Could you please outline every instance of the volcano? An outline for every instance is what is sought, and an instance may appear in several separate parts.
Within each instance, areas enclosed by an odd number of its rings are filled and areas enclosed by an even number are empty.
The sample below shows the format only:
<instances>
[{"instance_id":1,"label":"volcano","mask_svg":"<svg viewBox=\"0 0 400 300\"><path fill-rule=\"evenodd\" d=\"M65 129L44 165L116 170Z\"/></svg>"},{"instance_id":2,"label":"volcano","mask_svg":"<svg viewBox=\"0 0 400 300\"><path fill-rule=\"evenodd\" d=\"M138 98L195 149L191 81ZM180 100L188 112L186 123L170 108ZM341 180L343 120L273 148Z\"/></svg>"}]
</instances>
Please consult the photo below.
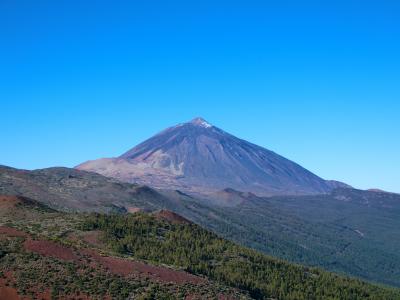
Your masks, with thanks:
<instances>
[{"instance_id":1,"label":"volcano","mask_svg":"<svg viewBox=\"0 0 400 300\"><path fill-rule=\"evenodd\" d=\"M85 162L75 168L82 170L91 171L126 182L143 184L162 189L175 189L189 193L206 195L229 188L239 191L255 193L262 196L281 195L299 195L327 193L337 187L345 187L345 184L335 181L324 180L301 166L271 151L234 136L218 128L201 118L196 118L191 121L168 128L145 141L118 157L114 158L104 158Z\"/></svg>"}]
</instances>

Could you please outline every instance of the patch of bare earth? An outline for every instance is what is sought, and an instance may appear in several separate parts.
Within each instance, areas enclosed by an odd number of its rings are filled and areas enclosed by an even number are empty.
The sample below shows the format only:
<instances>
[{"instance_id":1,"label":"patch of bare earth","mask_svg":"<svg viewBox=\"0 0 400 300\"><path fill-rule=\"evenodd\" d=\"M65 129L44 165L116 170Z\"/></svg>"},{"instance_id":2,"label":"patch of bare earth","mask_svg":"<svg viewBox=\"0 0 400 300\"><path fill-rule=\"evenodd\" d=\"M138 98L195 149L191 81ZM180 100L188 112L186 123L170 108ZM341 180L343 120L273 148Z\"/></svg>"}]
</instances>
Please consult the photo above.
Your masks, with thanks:
<instances>
[{"instance_id":1,"label":"patch of bare earth","mask_svg":"<svg viewBox=\"0 0 400 300\"><path fill-rule=\"evenodd\" d=\"M10 286L7 286L7 281L4 279L0 279L0 300L29 300L33 298L26 296L20 296L18 293L17 289ZM39 292L34 288L28 290L33 293L35 299L45 300L49 300L53 299L49 290L47 290L43 292ZM91 298L85 294L81 293L77 294L71 295L64 295L59 299L72 300L90 300Z\"/></svg>"},{"instance_id":2,"label":"patch of bare earth","mask_svg":"<svg viewBox=\"0 0 400 300\"><path fill-rule=\"evenodd\" d=\"M189 224L192 222L187 219L171 211L167 210L161 210L157 212L153 215L158 219L163 220L173 223L184 224Z\"/></svg>"},{"instance_id":3,"label":"patch of bare earth","mask_svg":"<svg viewBox=\"0 0 400 300\"><path fill-rule=\"evenodd\" d=\"M93 250L86 249L85 253L111 272L115 274L124 276L137 275L146 277L152 280L155 280L163 282L170 282L178 284L187 284L185 283L197 284L204 283L206 279L187 273L187 272L170 269L165 267L153 266L140 262L119 258L104 256L102 256Z\"/></svg>"},{"instance_id":4,"label":"patch of bare earth","mask_svg":"<svg viewBox=\"0 0 400 300\"><path fill-rule=\"evenodd\" d=\"M11 273L12 272L7 272L5 278L0 278L0 300L31 300L32 296L22 296L18 293L17 289L11 286L11 283L16 282ZM41 291L37 285L28 289L31 295L33 295L33 299L48 300L55 299L51 295L50 289L48 289ZM83 293L78 293L76 294L68 295L64 295L57 299L74 300L90 300L91 298L87 295ZM103 299L108 300L110 299L108 296Z\"/></svg>"},{"instance_id":5,"label":"patch of bare earth","mask_svg":"<svg viewBox=\"0 0 400 300\"><path fill-rule=\"evenodd\" d=\"M24 242L24 246L25 250L29 251L34 252L43 256L47 256L57 258L62 260L71 261L79 261L79 257L74 253L72 249L60 245L50 241L42 240L33 240L29 239Z\"/></svg>"},{"instance_id":6,"label":"patch of bare earth","mask_svg":"<svg viewBox=\"0 0 400 300\"><path fill-rule=\"evenodd\" d=\"M154 266L141 262L120 258L105 256L100 255L97 251L90 249L82 249L80 254L87 256L96 263L101 265L112 273L126 277L135 276L145 277L149 279L164 282L170 282L178 284L187 284L185 283L197 284L204 283L206 279L187 273L187 272L175 270L165 267ZM47 256L66 261L72 261L80 263L85 263L81 256L74 252L72 248L66 247L50 241L44 240L37 240L27 239L24 243L24 249L38 254L43 256ZM92 232L92 235L89 235L89 239L96 243L99 232ZM6 227L5 231L17 234L22 234L18 231L13 232L12 228Z\"/></svg>"},{"instance_id":7,"label":"patch of bare earth","mask_svg":"<svg viewBox=\"0 0 400 300\"><path fill-rule=\"evenodd\" d=\"M0 278L0 300L17 300L15 299L22 300L30 300L30 298L26 296L20 296L18 293L17 289L13 287L14 283L15 283L15 279L12 273L13 272L8 271L4 273L4 278ZM43 298L43 300L50 300L50 298Z\"/></svg>"},{"instance_id":8,"label":"patch of bare earth","mask_svg":"<svg viewBox=\"0 0 400 300\"><path fill-rule=\"evenodd\" d=\"M21 298L19 297L16 289L10 286L7 286L7 280L2 278L0 278L0 300L20 300Z\"/></svg>"},{"instance_id":9,"label":"patch of bare earth","mask_svg":"<svg viewBox=\"0 0 400 300\"><path fill-rule=\"evenodd\" d=\"M0 226L0 235L4 235L10 237L28 237L28 234L24 232L14 228L5 226Z\"/></svg>"},{"instance_id":10,"label":"patch of bare earth","mask_svg":"<svg viewBox=\"0 0 400 300\"><path fill-rule=\"evenodd\" d=\"M0 195L0 208L2 209L6 208L15 207L16 204L21 202L19 198L20 197L14 196L4 195Z\"/></svg>"}]
</instances>

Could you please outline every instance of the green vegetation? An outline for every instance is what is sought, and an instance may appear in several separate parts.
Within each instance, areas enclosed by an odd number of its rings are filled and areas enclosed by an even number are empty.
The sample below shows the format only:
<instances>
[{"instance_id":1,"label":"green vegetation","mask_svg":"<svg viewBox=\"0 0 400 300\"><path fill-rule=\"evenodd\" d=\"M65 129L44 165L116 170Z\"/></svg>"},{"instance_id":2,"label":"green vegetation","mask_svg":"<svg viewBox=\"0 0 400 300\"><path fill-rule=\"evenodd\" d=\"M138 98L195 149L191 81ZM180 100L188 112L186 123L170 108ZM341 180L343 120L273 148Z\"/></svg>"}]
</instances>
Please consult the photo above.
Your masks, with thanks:
<instances>
[{"instance_id":1,"label":"green vegetation","mask_svg":"<svg viewBox=\"0 0 400 300\"><path fill-rule=\"evenodd\" d=\"M84 265L79 265L71 262L67 262L22 251L22 247L20 243L14 243L14 249L10 249L10 254L3 259L0 264L2 270L12 271L15 281L14 285L21 294L33 297L34 291L41 292L50 289L51 294L54 298L66 295L77 295L81 293L92 295L94 299L99 299L108 294L117 299L126 299L130 290L137 290L143 286L131 283L118 277ZM6 244L3 240L0 247L10 247L9 240Z\"/></svg>"},{"instance_id":2,"label":"green vegetation","mask_svg":"<svg viewBox=\"0 0 400 300\"><path fill-rule=\"evenodd\" d=\"M217 283L208 281L196 283L170 280L158 280L157 276L149 276L142 272L136 273L133 268L126 274L120 271L113 270L99 258L103 255L110 259L119 260L103 247L94 250L83 238L86 234L77 228L87 216L83 214L62 213L44 209L25 201L14 204L11 199L5 209L0 210L0 277L7 287L15 288L19 295L32 299L43 299L45 295L49 295L53 299L79 299L89 295L91 299L104 299L107 295L113 299L185 299L190 296L194 299L217 299L221 294L231 299L249 299L247 294ZM39 245L44 253L26 247L33 242ZM167 275L174 269L162 268ZM62 255L70 256L71 260ZM14 236L16 231L18 236Z\"/></svg>"},{"instance_id":3,"label":"green vegetation","mask_svg":"<svg viewBox=\"0 0 400 300\"><path fill-rule=\"evenodd\" d=\"M23 199L8 199L0 211L0 277L6 280L8 286L16 288L19 294L33 299L42 297L40 293L50 293L54 299L88 295L93 299L103 299L106 295L118 300L133 297L137 299L184 299L188 296L198 299L216 299L222 295L232 299L310 299L400 299L400 291L337 275L317 269L296 265L273 258L226 240L194 224L163 221L162 216L142 213L131 215L116 215L63 213L51 210ZM276 214L271 199L261 204L253 203L252 209L258 209L265 217L268 205L270 228L274 230L267 245L289 249L305 237L306 232L320 232L330 233L325 237L333 243L337 233L336 243L342 243L351 234L360 234L354 231L363 219L362 215L353 219L354 226L345 229L329 230L317 226L319 220L310 209L310 217L317 221L312 231L296 216L289 218L287 214ZM251 238L261 244L265 241L258 235L259 231L242 231L254 225L236 227L229 224L229 219L219 218L228 222L220 228L244 239L252 234ZM177 270L182 270L199 276L197 281L186 281L182 282L171 280L173 274L177 276ZM157 272L151 265L158 265L169 277L160 281L158 275L147 276L146 270ZM281 240L288 240L297 235L292 244L273 243L277 230L281 230ZM109 263L118 268L118 260L123 268L131 262L136 263L127 274L118 270L113 270ZM26 245L36 245L34 241L41 241L44 254ZM145 269L136 274L137 261L146 261ZM318 217L334 223L338 215L330 215ZM366 238L359 237L358 242L367 242L372 233L365 230ZM282 218L280 223L274 225L274 218ZM63 251L72 258L62 258ZM316 234L309 238L318 239L320 235ZM323 245L313 251L323 250ZM106 263L100 257L107 257ZM394 263L391 269L397 270ZM310 247L305 241L303 246ZM255 217L251 222L259 221ZM283 223L288 225L285 230ZM351 245L345 249L352 249Z\"/></svg>"},{"instance_id":4,"label":"green vegetation","mask_svg":"<svg viewBox=\"0 0 400 300\"><path fill-rule=\"evenodd\" d=\"M109 296L113 299L126 299L134 296L134 299L184 299L188 295L203 295L205 299L215 299L219 293L227 292L229 294L234 294L229 290L216 284L200 284L202 285L165 283L151 280L147 278L134 276L128 277L113 274L101 266L94 266L81 262L71 262L24 251L21 238L11 238L0 241L0 248L8 253L0 261L0 278L7 278L7 284L17 289L19 294L27 296L32 299L42 299L37 295L49 291L53 299L63 299L68 296L89 295L91 299L104 299L105 296ZM237 299L246 299L246 295L237 294ZM12 280L3 274L12 272Z\"/></svg>"},{"instance_id":5,"label":"green vegetation","mask_svg":"<svg viewBox=\"0 0 400 300\"><path fill-rule=\"evenodd\" d=\"M308 299L400 299L400 291L373 285L358 280L339 276L316 269L303 267L287 263L267 256L225 240L193 224L174 224L159 220L152 216L145 214L126 215L128 216L92 214L84 220L81 229L86 230L104 230L103 242L113 251L139 259L147 260L153 263L171 265L182 268L194 274L203 275L221 283L247 291L255 299L266 299L270 298L299 300Z\"/></svg>"},{"instance_id":6,"label":"green vegetation","mask_svg":"<svg viewBox=\"0 0 400 300\"><path fill-rule=\"evenodd\" d=\"M24 171L0 166L0 194L21 195L37 200L57 210L89 212L126 212L126 208L139 208L151 211L162 209L171 210L233 242L252 248L274 257L309 266L317 267L340 274L346 274L371 282L400 287L400 195L345 189L335 190L331 195L286 196L266 198L258 198L253 195L244 196L243 203L234 206L220 207L204 200L195 198L176 191L159 191L126 183L121 183L94 173L88 173L66 168L54 168L32 171ZM21 229L56 238L62 237L67 231L62 231L66 224L65 217L56 217L57 221L50 218L44 222L36 219L36 224L25 224L31 212L25 212L29 215L16 218L10 215L3 219L3 224L8 222ZM24 203L25 206L40 208L40 203ZM0 217L3 212L0 208Z\"/></svg>"},{"instance_id":7,"label":"green vegetation","mask_svg":"<svg viewBox=\"0 0 400 300\"><path fill-rule=\"evenodd\" d=\"M395 195L349 190L339 190L331 195L321 195L298 197L285 196L253 200L233 208L228 207L216 213L223 222L209 228L228 239L279 258L310 266L314 266L338 273L356 276L362 279L400 287L400 242L399 235L400 221L398 217L400 213L400 197ZM201 225L208 223L201 221Z\"/></svg>"},{"instance_id":8,"label":"green vegetation","mask_svg":"<svg viewBox=\"0 0 400 300\"><path fill-rule=\"evenodd\" d=\"M266 198L252 198L237 206L231 207L205 207L200 204L190 204L190 210L178 210L177 212L204 227L231 241L260 251L268 255L304 265L322 268L332 272L353 276L371 282L400 287L400 217L400 195L341 189L330 195L298 196L286 196Z\"/></svg>"}]
</instances>

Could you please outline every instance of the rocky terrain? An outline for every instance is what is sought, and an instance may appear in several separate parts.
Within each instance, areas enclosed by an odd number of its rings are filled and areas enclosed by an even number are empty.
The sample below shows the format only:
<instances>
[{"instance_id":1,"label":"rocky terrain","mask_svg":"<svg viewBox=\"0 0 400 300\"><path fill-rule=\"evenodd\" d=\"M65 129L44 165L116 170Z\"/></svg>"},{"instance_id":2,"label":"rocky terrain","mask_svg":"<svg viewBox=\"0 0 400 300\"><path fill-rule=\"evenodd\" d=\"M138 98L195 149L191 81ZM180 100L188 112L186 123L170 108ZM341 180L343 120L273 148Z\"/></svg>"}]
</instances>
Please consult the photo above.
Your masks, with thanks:
<instances>
[{"instance_id":1,"label":"rocky terrain","mask_svg":"<svg viewBox=\"0 0 400 300\"><path fill-rule=\"evenodd\" d=\"M178 201L186 196L180 193L171 191L168 197L164 196L160 191L141 185L125 183L90 172L81 171L69 168L64 168L58 167L31 171L15 169L10 167L0 166L0 193L12 195L22 195L34 199L40 199L40 201L54 208L65 210L114 212L124 212L134 210L138 208L152 210L174 205L173 201Z\"/></svg>"}]
</instances>

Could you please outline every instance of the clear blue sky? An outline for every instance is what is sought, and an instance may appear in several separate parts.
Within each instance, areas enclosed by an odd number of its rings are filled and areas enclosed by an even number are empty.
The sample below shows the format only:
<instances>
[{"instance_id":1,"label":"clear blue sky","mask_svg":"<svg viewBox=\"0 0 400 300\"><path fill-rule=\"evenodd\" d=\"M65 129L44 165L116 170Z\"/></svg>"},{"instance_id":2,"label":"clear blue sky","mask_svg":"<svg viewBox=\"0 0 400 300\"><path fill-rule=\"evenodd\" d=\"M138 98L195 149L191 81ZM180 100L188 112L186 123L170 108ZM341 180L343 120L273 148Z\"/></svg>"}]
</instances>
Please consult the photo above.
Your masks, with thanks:
<instances>
[{"instance_id":1,"label":"clear blue sky","mask_svg":"<svg viewBox=\"0 0 400 300\"><path fill-rule=\"evenodd\" d=\"M400 1L250 1L34 1L1 0L0 5L0 164L29 169L53 166L73 166L89 159L119 155L165 127L200 116L231 133L272 150L295 161L324 178L341 180L360 188L376 187L400 193Z\"/></svg>"}]
</instances>

